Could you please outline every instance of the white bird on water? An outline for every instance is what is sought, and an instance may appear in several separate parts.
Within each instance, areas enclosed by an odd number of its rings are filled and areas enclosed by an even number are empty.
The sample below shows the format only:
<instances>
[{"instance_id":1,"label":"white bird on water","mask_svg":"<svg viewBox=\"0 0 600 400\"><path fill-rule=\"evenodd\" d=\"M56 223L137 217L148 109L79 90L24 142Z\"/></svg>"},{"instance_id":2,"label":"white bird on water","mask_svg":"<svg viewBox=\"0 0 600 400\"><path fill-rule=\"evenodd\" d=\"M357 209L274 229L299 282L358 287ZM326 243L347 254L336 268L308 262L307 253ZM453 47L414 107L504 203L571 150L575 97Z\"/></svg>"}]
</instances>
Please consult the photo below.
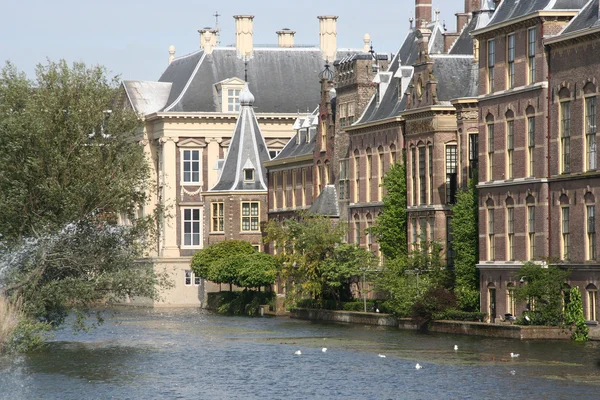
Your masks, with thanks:
<instances>
[{"instance_id":1,"label":"white bird on water","mask_svg":"<svg viewBox=\"0 0 600 400\"><path fill-rule=\"evenodd\" d=\"M322 348L322 352L324 353L327 352L327 348L323 347L325 348Z\"/></svg>"},{"instance_id":2,"label":"white bird on water","mask_svg":"<svg viewBox=\"0 0 600 400\"><path fill-rule=\"evenodd\" d=\"M510 373L511 375L515 375L516 373L516 371L515 370L511 370Z\"/></svg>"},{"instance_id":3,"label":"white bird on water","mask_svg":"<svg viewBox=\"0 0 600 400\"><path fill-rule=\"evenodd\" d=\"M454 345L454 350L457 351L458 351L458 346L456 345Z\"/></svg>"},{"instance_id":4,"label":"white bird on water","mask_svg":"<svg viewBox=\"0 0 600 400\"><path fill-rule=\"evenodd\" d=\"M378 357L382 358L386 358L386 356L382 354L378 354Z\"/></svg>"},{"instance_id":5,"label":"white bird on water","mask_svg":"<svg viewBox=\"0 0 600 400\"><path fill-rule=\"evenodd\" d=\"M418 370L423 368L418 362L415 367L415 369L417 369Z\"/></svg>"},{"instance_id":6,"label":"white bird on water","mask_svg":"<svg viewBox=\"0 0 600 400\"><path fill-rule=\"evenodd\" d=\"M520 354L514 353L511 352L510 354L511 358L516 358L520 356Z\"/></svg>"},{"instance_id":7,"label":"white bird on water","mask_svg":"<svg viewBox=\"0 0 600 400\"><path fill-rule=\"evenodd\" d=\"M301 355L302 354L300 350L298 350L293 354L297 355Z\"/></svg>"}]
</instances>

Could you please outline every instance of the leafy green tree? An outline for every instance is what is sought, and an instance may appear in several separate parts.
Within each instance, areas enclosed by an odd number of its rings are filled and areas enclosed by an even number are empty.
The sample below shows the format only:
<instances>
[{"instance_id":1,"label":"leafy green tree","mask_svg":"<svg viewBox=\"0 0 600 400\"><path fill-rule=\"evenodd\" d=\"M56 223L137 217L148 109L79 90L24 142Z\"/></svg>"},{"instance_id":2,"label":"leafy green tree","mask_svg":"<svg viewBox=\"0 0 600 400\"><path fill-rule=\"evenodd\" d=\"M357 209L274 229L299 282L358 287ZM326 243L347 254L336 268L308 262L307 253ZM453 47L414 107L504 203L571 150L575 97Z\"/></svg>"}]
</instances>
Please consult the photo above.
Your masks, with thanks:
<instances>
[{"instance_id":1,"label":"leafy green tree","mask_svg":"<svg viewBox=\"0 0 600 400\"><path fill-rule=\"evenodd\" d=\"M571 272L553 265L545 267L529 262L520 267L518 275L525 283L516 289L515 293L517 301L526 301L530 306L530 310L526 314L530 320L525 322L535 325L542 325L557 326L562 325L564 321L563 308L563 290L564 284Z\"/></svg>"},{"instance_id":2,"label":"leafy green tree","mask_svg":"<svg viewBox=\"0 0 600 400\"><path fill-rule=\"evenodd\" d=\"M265 286L272 285L275 281L277 275L278 263L274 256L265 253L255 252L251 254L240 255L228 258L229 262L234 262L238 264L237 271L237 275L234 282L238 287L255 288L259 288Z\"/></svg>"},{"instance_id":3,"label":"leafy green tree","mask_svg":"<svg viewBox=\"0 0 600 400\"><path fill-rule=\"evenodd\" d=\"M382 252L387 259L395 259L408 256L407 237L407 216L406 212L407 202L406 195L407 191L406 180L406 170L404 161L393 165L384 176L383 183L386 190L386 194L383 198L383 211L377 218L371 230L371 231L377 238L378 243Z\"/></svg>"},{"instance_id":4,"label":"leafy green tree","mask_svg":"<svg viewBox=\"0 0 600 400\"><path fill-rule=\"evenodd\" d=\"M37 66L35 80L30 80L12 64L8 63L0 70L0 239L0 287L13 302L21 298L25 318L42 321L52 326L62 323L69 312L76 311L76 327L82 328L91 306L101 302L121 301L131 295L158 298L158 285L168 285L164 275L155 275L150 264L136 261L143 257L156 227L152 217L135 218L139 207L145 204L148 186L149 168L142 149L136 142L139 122L134 112L122 106L118 77L109 78L104 67L88 67L78 62L70 66L64 61ZM119 216L128 216L131 226L119 228L116 224Z\"/></svg>"},{"instance_id":5,"label":"leafy green tree","mask_svg":"<svg viewBox=\"0 0 600 400\"><path fill-rule=\"evenodd\" d=\"M569 291L569 300L565 306L565 324L574 326L572 338L577 341L586 341L588 338L589 329L587 325L583 310L582 296L580 290L576 287L572 287Z\"/></svg>"},{"instance_id":6,"label":"leafy green tree","mask_svg":"<svg viewBox=\"0 0 600 400\"><path fill-rule=\"evenodd\" d=\"M468 183L466 190L462 190L457 193L457 200L452 209L453 213L451 224L453 239L452 245L455 252L454 262L455 274L455 285L454 290L459 308L466 311L479 311L479 273L476 267L479 257L478 202L478 193L476 187L477 179L475 175Z\"/></svg>"},{"instance_id":7,"label":"leafy green tree","mask_svg":"<svg viewBox=\"0 0 600 400\"><path fill-rule=\"evenodd\" d=\"M352 250L347 246L340 246L345 235L345 227L326 217L307 213L302 213L298 219L287 219L282 222L270 221L266 229L267 236L265 241L273 244L279 251L278 257L281 263L280 276L288 285L286 300L293 301L307 297L320 301L331 299L339 300L342 296L340 290L349 275L357 270L357 267L368 267L370 260L361 250Z\"/></svg>"},{"instance_id":8,"label":"leafy green tree","mask_svg":"<svg viewBox=\"0 0 600 400\"><path fill-rule=\"evenodd\" d=\"M359 280L353 278L362 276L364 271L365 277L370 280L372 274L377 266L378 262L377 258L369 251L351 244L341 244L334 248L332 255L323 262L321 266L322 277L326 283L325 287L329 292L324 294L324 297L334 299L338 301L347 301L352 298L351 287L351 283L355 282L357 293L361 294L362 288L359 284Z\"/></svg>"},{"instance_id":9,"label":"leafy green tree","mask_svg":"<svg viewBox=\"0 0 600 400\"><path fill-rule=\"evenodd\" d=\"M228 258L240 255L247 255L257 253L253 246L248 242L240 240L226 240L211 245L195 253L192 259L191 267L195 274L203 278L219 284L223 283L230 284L230 291L237 275L237 264L231 262L227 262Z\"/></svg>"}]
</instances>

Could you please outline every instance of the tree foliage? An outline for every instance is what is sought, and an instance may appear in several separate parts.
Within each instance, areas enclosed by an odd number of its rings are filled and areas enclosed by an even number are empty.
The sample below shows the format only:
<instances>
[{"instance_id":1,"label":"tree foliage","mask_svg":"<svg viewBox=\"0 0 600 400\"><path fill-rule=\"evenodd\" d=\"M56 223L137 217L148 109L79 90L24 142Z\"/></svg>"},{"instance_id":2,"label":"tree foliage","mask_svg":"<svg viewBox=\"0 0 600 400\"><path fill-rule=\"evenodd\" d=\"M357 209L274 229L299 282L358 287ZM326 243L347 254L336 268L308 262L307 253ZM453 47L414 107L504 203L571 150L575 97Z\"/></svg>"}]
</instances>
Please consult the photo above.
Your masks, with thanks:
<instances>
[{"instance_id":1,"label":"tree foliage","mask_svg":"<svg viewBox=\"0 0 600 400\"><path fill-rule=\"evenodd\" d=\"M366 250L357 248L352 249L353 245L341 245L345 235L345 227L333 221L329 218L314 214L302 213L298 219L287 219L281 222L275 221L270 221L266 229L267 235L265 241L271 243L279 252L277 256L281 263L279 274L287 284L286 299L293 301L306 297L310 297L318 300L329 299L339 300L347 295L343 292L348 289L349 277L359 275L361 268L371 268L373 264L372 257Z\"/></svg>"},{"instance_id":2,"label":"tree foliage","mask_svg":"<svg viewBox=\"0 0 600 400\"><path fill-rule=\"evenodd\" d=\"M71 310L77 311L76 327L82 328L91 306L100 302L112 302L135 296L158 297L158 285L169 286L163 275L155 275L150 265L136 261L144 256L156 227L152 216L136 218L138 209L145 204L148 185L149 170L142 148L136 143L139 121L134 112L122 105L118 77L109 78L105 67L89 67L78 62L70 66L64 61L50 62L37 66L35 80L30 80L12 64L7 63L0 72L0 239L0 286L12 301L20 297L26 317L40 320L52 326L60 324ZM119 216L127 216L132 225L125 227L116 227Z\"/></svg>"},{"instance_id":3,"label":"tree foliage","mask_svg":"<svg viewBox=\"0 0 600 400\"><path fill-rule=\"evenodd\" d=\"M570 274L570 271L551 265L547 267L543 267L534 263L528 262L521 267L519 271L519 277L523 280L523 284L515 290L516 299L519 301L526 301L530 306L530 311L525 312L529 319L528 323L535 325L544 325L555 326L562 325L564 321L563 308L563 290L565 282Z\"/></svg>"},{"instance_id":4,"label":"tree foliage","mask_svg":"<svg viewBox=\"0 0 600 400\"><path fill-rule=\"evenodd\" d=\"M407 202L406 169L403 161L393 165L384 176L383 183L386 190L386 194L383 198L383 211L377 218L371 230L377 239L379 245L382 252L387 259L395 259L408 256L407 237L407 216L406 212Z\"/></svg>"},{"instance_id":5,"label":"tree foliage","mask_svg":"<svg viewBox=\"0 0 600 400\"><path fill-rule=\"evenodd\" d=\"M458 192L456 204L452 208L453 213L451 225L453 240L452 244L455 255L454 259L455 277L455 286L454 290L459 308L466 311L479 311L479 273L476 267L479 259L478 201L478 193L476 187L477 179L475 175L468 183L467 189Z\"/></svg>"},{"instance_id":6,"label":"tree foliage","mask_svg":"<svg viewBox=\"0 0 600 400\"><path fill-rule=\"evenodd\" d=\"M577 341L586 341L588 338L589 329L586 323L583 308L582 298L580 290L576 287L572 287L569 291L569 295L568 296L569 300L565 306L565 324L574 327L572 338Z\"/></svg>"}]
</instances>

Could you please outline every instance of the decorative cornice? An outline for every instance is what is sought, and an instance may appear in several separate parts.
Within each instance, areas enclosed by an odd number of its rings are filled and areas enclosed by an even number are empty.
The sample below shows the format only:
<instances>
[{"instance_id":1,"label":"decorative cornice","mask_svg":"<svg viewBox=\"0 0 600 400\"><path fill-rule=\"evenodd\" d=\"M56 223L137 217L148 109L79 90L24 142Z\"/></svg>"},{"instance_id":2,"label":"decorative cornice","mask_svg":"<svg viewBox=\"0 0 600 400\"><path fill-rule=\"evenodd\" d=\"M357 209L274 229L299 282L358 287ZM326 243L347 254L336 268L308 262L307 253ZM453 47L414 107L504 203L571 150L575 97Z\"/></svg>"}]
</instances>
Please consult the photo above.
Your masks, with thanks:
<instances>
[{"instance_id":1,"label":"decorative cornice","mask_svg":"<svg viewBox=\"0 0 600 400\"><path fill-rule=\"evenodd\" d=\"M513 96L517 94L548 88L548 81L543 81L530 85L517 87L512 89L504 90L478 96L477 98L480 103L484 101L505 97L509 96Z\"/></svg>"},{"instance_id":2,"label":"decorative cornice","mask_svg":"<svg viewBox=\"0 0 600 400\"><path fill-rule=\"evenodd\" d=\"M376 127L382 130L381 125L390 124L394 124L405 120L400 116L393 117L384 119L371 122L354 125L348 126L344 128L344 132L345 131L350 134L351 131L355 131L367 128Z\"/></svg>"},{"instance_id":3,"label":"decorative cornice","mask_svg":"<svg viewBox=\"0 0 600 400\"><path fill-rule=\"evenodd\" d=\"M447 106L433 105L431 106L422 107L418 108L404 111L400 114L405 120L412 119L416 119L436 116L437 115L447 115L452 114L456 112L455 106Z\"/></svg>"},{"instance_id":4,"label":"decorative cornice","mask_svg":"<svg viewBox=\"0 0 600 400\"><path fill-rule=\"evenodd\" d=\"M145 121L153 121L163 119L211 119L232 120L236 121L238 119L239 113L229 113L207 112L157 112L145 116ZM280 120L297 120L298 114L273 113L255 113L257 119Z\"/></svg>"},{"instance_id":5,"label":"decorative cornice","mask_svg":"<svg viewBox=\"0 0 600 400\"><path fill-rule=\"evenodd\" d=\"M567 46L571 44L583 42L592 40L596 39L600 37L600 26L596 27L583 29L568 33L569 34L563 34L544 40L544 44L551 46L556 45L556 47L560 47Z\"/></svg>"}]
</instances>

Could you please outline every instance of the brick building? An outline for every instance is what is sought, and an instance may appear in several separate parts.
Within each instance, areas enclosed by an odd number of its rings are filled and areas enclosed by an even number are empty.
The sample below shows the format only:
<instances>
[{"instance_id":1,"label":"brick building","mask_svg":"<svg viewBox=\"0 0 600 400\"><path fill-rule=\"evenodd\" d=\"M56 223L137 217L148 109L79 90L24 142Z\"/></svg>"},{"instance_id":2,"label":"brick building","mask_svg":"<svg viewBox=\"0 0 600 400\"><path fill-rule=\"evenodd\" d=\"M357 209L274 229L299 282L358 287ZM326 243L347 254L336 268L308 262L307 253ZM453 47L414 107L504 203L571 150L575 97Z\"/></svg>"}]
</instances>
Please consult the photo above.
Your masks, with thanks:
<instances>
[{"instance_id":1,"label":"brick building","mask_svg":"<svg viewBox=\"0 0 600 400\"><path fill-rule=\"evenodd\" d=\"M520 315L526 306L515 302L512 289L523 283L517 271L526 260L540 263L549 258L556 258L574 271L568 283L584 289L584 303L588 319L598 319L594 313L597 306L598 266L595 260L595 230L594 187L599 182L594 178L597 159L595 151L595 111L597 60L583 49L598 46L593 37L585 32L598 18L598 1L592 1L579 13L587 1L575 0L550 1L542 0L523 2L505 0L500 3L488 25L472 32L479 45L479 123L480 139L479 167L480 273L482 310L489 313L491 322L505 313Z\"/></svg>"}]
</instances>

